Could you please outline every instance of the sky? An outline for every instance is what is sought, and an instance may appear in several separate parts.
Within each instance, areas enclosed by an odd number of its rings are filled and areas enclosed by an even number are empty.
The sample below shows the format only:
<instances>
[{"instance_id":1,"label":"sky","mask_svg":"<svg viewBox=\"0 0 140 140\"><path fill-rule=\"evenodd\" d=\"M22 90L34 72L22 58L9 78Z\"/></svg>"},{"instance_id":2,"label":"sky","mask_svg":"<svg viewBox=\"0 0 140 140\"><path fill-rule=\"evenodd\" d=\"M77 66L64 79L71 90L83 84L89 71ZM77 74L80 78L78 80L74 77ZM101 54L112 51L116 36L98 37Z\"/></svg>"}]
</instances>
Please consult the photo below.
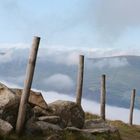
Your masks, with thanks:
<instances>
[{"instance_id":1,"label":"sky","mask_svg":"<svg viewBox=\"0 0 140 140\"><path fill-rule=\"evenodd\" d=\"M135 48L140 49L140 42L139 38L140 34L140 0L119 0L115 1L109 0L62 0L0 0L0 18L1 16L0 25L0 44L30 44L33 36L40 36L42 40L42 46L62 46L68 48L72 47L81 48L81 47L88 48L122 48L126 49Z\"/></svg>"}]
</instances>

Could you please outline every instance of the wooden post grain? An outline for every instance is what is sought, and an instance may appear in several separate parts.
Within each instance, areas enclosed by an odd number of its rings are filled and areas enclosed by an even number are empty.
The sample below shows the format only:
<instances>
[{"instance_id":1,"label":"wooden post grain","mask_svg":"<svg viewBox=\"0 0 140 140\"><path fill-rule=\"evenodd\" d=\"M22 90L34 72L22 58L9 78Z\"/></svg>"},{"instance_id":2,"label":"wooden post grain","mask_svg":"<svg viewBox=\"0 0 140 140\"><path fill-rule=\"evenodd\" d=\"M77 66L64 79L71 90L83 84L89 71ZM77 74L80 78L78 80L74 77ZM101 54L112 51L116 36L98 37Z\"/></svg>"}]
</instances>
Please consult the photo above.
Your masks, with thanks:
<instances>
[{"instance_id":1,"label":"wooden post grain","mask_svg":"<svg viewBox=\"0 0 140 140\"><path fill-rule=\"evenodd\" d=\"M101 119L105 120L106 119L105 112L106 96L106 75L102 75L101 84L101 96L100 100L101 104L100 109L100 115Z\"/></svg>"},{"instance_id":2,"label":"wooden post grain","mask_svg":"<svg viewBox=\"0 0 140 140\"><path fill-rule=\"evenodd\" d=\"M132 91L130 105L130 112L129 121L129 125L132 125L133 123L133 113L135 101L136 89L133 89Z\"/></svg>"},{"instance_id":3,"label":"wooden post grain","mask_svg":"<svg viewBox=\"0 0 140 140\"><path fill-rule=\"evenodd\" d=\"M20 135L22 132L24 125L26 114L26 108L28 100L31 87L33 78L34 72L36 61L37 55L40 39L40 37L34 37L33 40L31 51L30 53L28 65L26 71L26 76L24 84L24 88L22 93L20 102L18 114L16 126L16 133Z\"/></svg>"},{"instance_id":4,"label":"wooden post grain","mask_svg":"<svg viewBox=\"0 0 140 140\"><path fill-rule=\"evenodd\" d=\"M84 56L82 55L80 55L79 58L78 74L77 87L76 95L77 95L76 99L76 103L79 105L81 105L82 95L83 82L84 68Z\"/></svg>"}]
</instances>

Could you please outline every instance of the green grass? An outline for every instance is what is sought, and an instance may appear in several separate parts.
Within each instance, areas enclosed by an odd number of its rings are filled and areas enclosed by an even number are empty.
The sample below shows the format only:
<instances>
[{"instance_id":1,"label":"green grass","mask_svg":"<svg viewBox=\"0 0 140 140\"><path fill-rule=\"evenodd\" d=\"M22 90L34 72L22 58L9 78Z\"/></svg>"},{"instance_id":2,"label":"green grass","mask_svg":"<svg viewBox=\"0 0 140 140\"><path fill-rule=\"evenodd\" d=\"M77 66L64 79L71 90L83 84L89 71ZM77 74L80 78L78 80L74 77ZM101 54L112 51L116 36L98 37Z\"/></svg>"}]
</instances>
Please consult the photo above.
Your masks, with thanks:
<instances>
[{"instance_id":1,"label":"green grass","mask_svg":"<svg viewBox=\"0 0 140 140\"><path fill-rule=\"evenodd\" d=\"M115 120L117 121L113 121L107 120L108 123L112 125L117 127L119 129L120 135L122 139L123 140L140 140L140 126L136 125L130 126L127 124L121 121ZM97 119L100 117L97 115L93 115L89 113L86 113L86 119Z\"/></svg>"}]
</instances>

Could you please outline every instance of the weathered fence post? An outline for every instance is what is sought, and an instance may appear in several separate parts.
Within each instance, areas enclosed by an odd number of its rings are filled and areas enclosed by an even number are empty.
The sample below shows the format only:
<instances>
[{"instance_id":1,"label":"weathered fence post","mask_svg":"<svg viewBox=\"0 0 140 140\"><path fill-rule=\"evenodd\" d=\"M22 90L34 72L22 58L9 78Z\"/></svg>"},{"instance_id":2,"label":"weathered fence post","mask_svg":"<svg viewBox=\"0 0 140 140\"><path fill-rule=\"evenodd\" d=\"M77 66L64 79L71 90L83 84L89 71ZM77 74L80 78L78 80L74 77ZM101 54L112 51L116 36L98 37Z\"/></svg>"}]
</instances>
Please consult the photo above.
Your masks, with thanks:
<instances>
[{"instance_id":1,"label":"weathered fence post","mask_svg":"<svg viewBox=\"0 0 140 140\"><path fill-rule=\"evenodd\" d=\"M133 89L132 91L130 105L130 112L129 121L129 125L132 125L133 123L133 113L135 101L136 89Z\"/></svg>"},{"instance_id":2,"label":"weathered fence post","mask_svg":"<svg viewBox=\"0 0 140 140\"><path fill-rule=\"evenodd\" d=\"M83 82L84 68L84 56L82 55L80 55L79 58L78 74L77 84L77 88L76 95L77 95L76 99L76 103L79 105L81 105L82 95Z\"/></svg>"},{"instance_id":3,"label":"weathered fence post","mask_svg":"<svg viewBox=\"0 0 140 140\"><path fill-rule=\"evenodd\" d=\"M24 82L24 87L21 97L19 108L17 120L16 127L16 133L20 135L22 132L24 125L26 114L26 108L29 96L32 83L34 72L36 61L37 55L40 39L40 37L34 37L33 40L31 51L30 53L28 65L26 71L26 75L25 79L26 78Z\"/></svg>"},{"instance_id":4,"label":"weathered fence post","mask_svg":"<svg viewBox=\"0 0 140 140\"><path fill-rule=\"evenodd\" d=\"M102 75L101 82L101 96L100 100L101 104L100 109L100 115L101 119L105 120L106 119L105 112L106 96L106 75Z\"/></svg>"}]
</instances>

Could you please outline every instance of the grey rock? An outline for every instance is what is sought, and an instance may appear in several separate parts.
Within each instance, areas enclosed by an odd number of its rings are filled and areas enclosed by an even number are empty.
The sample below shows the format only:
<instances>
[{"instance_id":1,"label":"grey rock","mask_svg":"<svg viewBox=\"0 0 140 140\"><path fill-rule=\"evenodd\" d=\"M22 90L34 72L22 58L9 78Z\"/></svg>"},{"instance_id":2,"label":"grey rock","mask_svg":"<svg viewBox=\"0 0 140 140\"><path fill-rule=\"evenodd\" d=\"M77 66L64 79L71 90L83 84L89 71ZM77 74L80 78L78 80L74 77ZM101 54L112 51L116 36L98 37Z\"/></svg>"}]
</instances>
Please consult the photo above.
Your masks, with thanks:
<instances>
[{"instance_id":1,"label":"grey rock","mask_svg":"<svg viewBox=\"0 0 140 140\"><path fill-rule=\"evenodd\" d=\"M12 132L13 128L11 124L1 119L0 120L0 134L1 136L5 136L10 134Z\"/></svg>"},{"instance_id":2,"label":"grey rock","mask_svg":"<svg viewBox=\"0 0 140 140\"><path fill-rule=\"evenodd\" d=\"M45 140L62 140L62 138L58 135L55 134L50 136Z\"/></svg>"},{"instance_id":3,"label":"grey rock","mask_svg":"<svg viewBox=\"0 0 140 140\"><path fill-rule=\"evenodd\" d=\"M7 87L1 83L0 84L0 109L2 114L2 110L4 110L6 108L17 105L19 104L19 100L17 96Z\"/></svg>"},{"instance_id":4,"label":"grey rock","mask_svg":"<svg viewBox=\"0 0 140 140\"><path fill-rule=\"evenodd\" d=\"M86 120L84 126L85 129L91 129L94 128L92 129L97 128L101 128L108 127L108 125L105 121L101 119L96 119L98 120Z\"/></svg>"},{"instance_id":5,"label":"grey rock","mask_svg":"<svg viewBox=\"0 0 140 140\"><path fill-rule=\"evenodd\" d=\"M42 117L38 117L39 122L40 121L43 121L51 123L56 124L60 123L60 119L61 120L59 116L40 116Z\"/></svg>"},{"instance_id":6,"label":"grey rock","mask_svg":"<svg viewBox=\"0 0 140 140\"><path fill-rule=\"evenodd\" d=\"M36 107L32 107L34 108L32 109L36 117L37 115L37 117L44 116L53 116L54 113L50 110L48 108L47 110L40 107L38 106L34 106Z\"/></svg>"},{"instance_id":7,"label":"grey rock","mask_svg":"<svg viewBox=\"0 0 140 140\"><path fill-rule=\"evenodd\" d=\"M27 121L25 129L25 132L30 135L44 135L46 136L51 134L51 133L55 134L53 133L57 133L63 130L57 125L42 121L38 121L34 118L31 118L31 119Z\"/></svg>"},{"instance_id":8,"label":"grey rock","mask_svg":"<svg viewBox=\"0 0 140 140\"><path fill-rule=\"evenodd\" d=\"M59 116L62 120L61 127L64 128L68 126L74 126L78 128L82 128L84 124L85 118L85 114L81 106L77 105L75 102L67 101L57 100L59 101L56 101L52 103L48 104L49 109L52 110L53 114L54 115Z\"/></svg>"},{"instance_id":9,"label":"grey rock","mask_svg":"<svg viewBox=\"0 0 140 140\"><path fill-rule=\"evenodd\" d=\"M47 109L48 108L47 104L42 95L40 92L36 92L31 90L30 93L29 97L28 102L34 106L38 106L44 109ZM23 90L21 89L11 89L14 93L15 91L15 93L20 99Z\"/></svg>"}]
</instances>

